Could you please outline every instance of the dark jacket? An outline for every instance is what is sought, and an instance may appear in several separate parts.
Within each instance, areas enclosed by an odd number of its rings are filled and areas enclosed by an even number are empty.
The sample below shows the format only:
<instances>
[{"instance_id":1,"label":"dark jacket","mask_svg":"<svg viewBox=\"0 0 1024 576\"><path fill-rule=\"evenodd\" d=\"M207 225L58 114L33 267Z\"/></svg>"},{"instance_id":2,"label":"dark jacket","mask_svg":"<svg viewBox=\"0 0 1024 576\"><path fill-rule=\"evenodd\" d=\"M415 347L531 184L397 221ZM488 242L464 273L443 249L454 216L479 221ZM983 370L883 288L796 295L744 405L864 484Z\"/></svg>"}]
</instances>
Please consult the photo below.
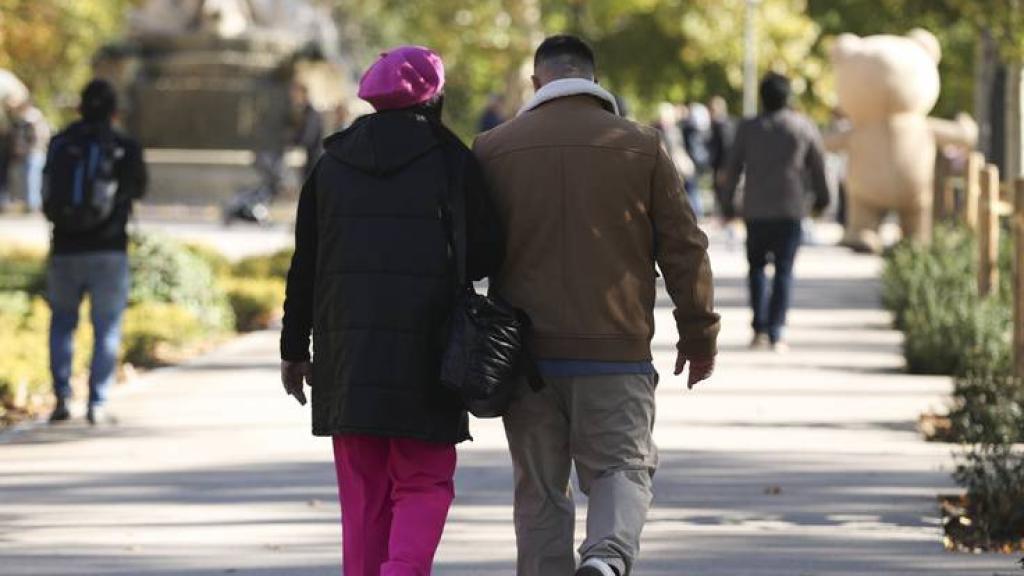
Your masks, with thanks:
<instances>
[{"instance_id":1,"label":"dark jacket","mask_svg":"<svg viewBox=\"0 0 1024 576\"><path fill-rule=\"evenodd\" d=\"M731 213L734 209L734 194L741 176L746 174L741 215L747 220L799 220L806 216L810 196L816 211L826 208L831 197L824 167L824 150L820 133L807 117L790 108L744 120L740 126L723 175L723 207Z\"/></svg>"},{"instance_id":2,"label":"dark jacket","mask_svg":"<svg viewBox=\"0 0 1024 576\"><path fill-rule=\"evenodd\" d=\"M301 192L296 229L296 249L289 274L281 346L282 359L293 361L308 359L311 332L314 346L313 429L314 435L363 434L453 443L468 439L468 417L459 400L438 383L445 322L450 313L455 279L439 208L449 180L446 158L461 157L467 221L467 273L475 280L491 275L499 266L502 254L501 236L476 163L468 149L443 127L407 110L367 115L325 141L325 153Z\"/></svg>"},{"instance_id":3,"label":"dark jacket","mask_svg":"<svg viewBox=\"0 0 1024 576\"><path fill-rule=\"evenodd\" d=\"M112 128L108 123L88 123L81 121L72 124L52 138L50 144L50 153L65 138L89 131L105 131L110 132L116 147L124 153L114 166L118 181L118 185L115 208L109 219L101 226L95 229L79 233L69 233L55 228L52 237L52 254L72 254L105 251L126 251L128 242L127 227L132 211L134 201L142 198L145 194L148 178L142 150L138 143Z\"/></svg>"}]
</instances>

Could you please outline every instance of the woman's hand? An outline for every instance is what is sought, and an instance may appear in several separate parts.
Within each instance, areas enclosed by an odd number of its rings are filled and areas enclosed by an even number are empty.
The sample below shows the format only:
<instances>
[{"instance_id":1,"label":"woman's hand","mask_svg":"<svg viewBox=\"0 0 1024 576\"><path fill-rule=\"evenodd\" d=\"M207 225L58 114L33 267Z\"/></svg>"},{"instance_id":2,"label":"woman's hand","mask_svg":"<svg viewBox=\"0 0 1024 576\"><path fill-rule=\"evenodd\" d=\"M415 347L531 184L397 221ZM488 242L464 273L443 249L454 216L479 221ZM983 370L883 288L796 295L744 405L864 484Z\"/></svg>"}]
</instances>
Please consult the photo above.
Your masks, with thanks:
<instances>
[{"instance_id":1,"label":"woman's hand","mask_svg":"<svg viewBox=\"0 0 1024 576\"><path fill-rule=\"evenodd\" d=\"M292 396L303 406L308 402L304 391L303 382L311 386L313 383L313 367L310 361L293 362L282 360L281 365L281 377L282 383L287 394Z\"/></svg>"}]
</instances>

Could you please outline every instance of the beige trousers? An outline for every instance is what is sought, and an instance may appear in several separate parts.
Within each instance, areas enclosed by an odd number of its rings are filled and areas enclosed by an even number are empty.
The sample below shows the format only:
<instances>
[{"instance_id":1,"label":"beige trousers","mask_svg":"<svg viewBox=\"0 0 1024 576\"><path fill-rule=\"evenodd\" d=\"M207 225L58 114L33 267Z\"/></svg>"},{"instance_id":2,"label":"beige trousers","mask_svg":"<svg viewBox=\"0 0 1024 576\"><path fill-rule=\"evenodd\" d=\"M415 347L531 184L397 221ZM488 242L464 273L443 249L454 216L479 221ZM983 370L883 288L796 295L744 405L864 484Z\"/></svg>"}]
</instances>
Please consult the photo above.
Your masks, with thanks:
<instances>
[{"instance_id":1,"label":"beige trousers","mask_svg":"<svg viewBox=\"0 0 1024 576\"><path fill-rule=\"evenodd\" d=\"M518 549L517 576L568 576L574 573L577 563L573 552L575 512L569 481L571 468L574 463L580 488L588 497L587 536L579 551L581 559L602 558L624 576L628 575L638 554L640 536L652 498L652 478L657 465L657 451L652 438L655 410L656 375L616 375L545 379L546 387L538 393L525 387L503 420L514 466L515 484L514 517Z\"/></svg>"}]
</instances>

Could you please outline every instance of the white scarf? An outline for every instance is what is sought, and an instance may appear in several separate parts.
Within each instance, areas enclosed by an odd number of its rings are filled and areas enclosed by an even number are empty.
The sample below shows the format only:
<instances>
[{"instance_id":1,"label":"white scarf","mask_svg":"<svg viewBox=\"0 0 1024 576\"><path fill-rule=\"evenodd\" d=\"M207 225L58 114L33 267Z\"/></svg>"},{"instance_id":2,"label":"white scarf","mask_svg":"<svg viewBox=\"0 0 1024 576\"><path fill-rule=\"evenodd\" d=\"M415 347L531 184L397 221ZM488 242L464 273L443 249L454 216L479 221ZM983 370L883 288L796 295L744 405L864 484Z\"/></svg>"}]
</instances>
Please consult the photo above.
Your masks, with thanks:
<instances>
[{"instance_id":1,"label":"white scarf","mask_svg":"<svg viewBox=\"0 0 1024 576\"><path fill-rule=\"evenodd\" d=\"M547 102L564 97L579 95L590 95L602 100L603 104L617 115L620 113L614 96L595 82L580 78L565 78L550 82L539 89L531 100L522 106L518 113L519 116Z\"/></svg>"}]
</instances>

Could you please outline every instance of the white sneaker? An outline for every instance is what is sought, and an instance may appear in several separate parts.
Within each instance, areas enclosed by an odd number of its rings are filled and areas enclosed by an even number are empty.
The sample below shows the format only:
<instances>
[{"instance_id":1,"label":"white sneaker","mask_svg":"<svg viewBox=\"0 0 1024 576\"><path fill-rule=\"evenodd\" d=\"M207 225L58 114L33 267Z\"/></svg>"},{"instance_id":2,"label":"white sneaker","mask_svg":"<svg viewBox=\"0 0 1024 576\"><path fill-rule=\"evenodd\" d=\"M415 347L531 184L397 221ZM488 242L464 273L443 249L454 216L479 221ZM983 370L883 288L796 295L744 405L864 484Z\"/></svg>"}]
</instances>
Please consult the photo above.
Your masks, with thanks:
<instances>
[{"instance_id":1,"label":"white sneaker","mask_svg":"<svg viewBox=\"0 0 1024 576\"><path fill-rule=\"evenodd\" d=\"M576 572L574 576L618 576L617 572L609 565L601 559L595 558L589 558L584 561Z\"/></svg>"},{"instance_id":2,"label":"white sneaker","mask_svg":"<svg viewBox=\"0 0 1024 576\"><path fill-rule=\"evenodd\" d=\"M752 340L750 346L750 350L768 350L772 348L772 343L770 337L766 334L756 334Z\"/></svg>"}]
</instances>

